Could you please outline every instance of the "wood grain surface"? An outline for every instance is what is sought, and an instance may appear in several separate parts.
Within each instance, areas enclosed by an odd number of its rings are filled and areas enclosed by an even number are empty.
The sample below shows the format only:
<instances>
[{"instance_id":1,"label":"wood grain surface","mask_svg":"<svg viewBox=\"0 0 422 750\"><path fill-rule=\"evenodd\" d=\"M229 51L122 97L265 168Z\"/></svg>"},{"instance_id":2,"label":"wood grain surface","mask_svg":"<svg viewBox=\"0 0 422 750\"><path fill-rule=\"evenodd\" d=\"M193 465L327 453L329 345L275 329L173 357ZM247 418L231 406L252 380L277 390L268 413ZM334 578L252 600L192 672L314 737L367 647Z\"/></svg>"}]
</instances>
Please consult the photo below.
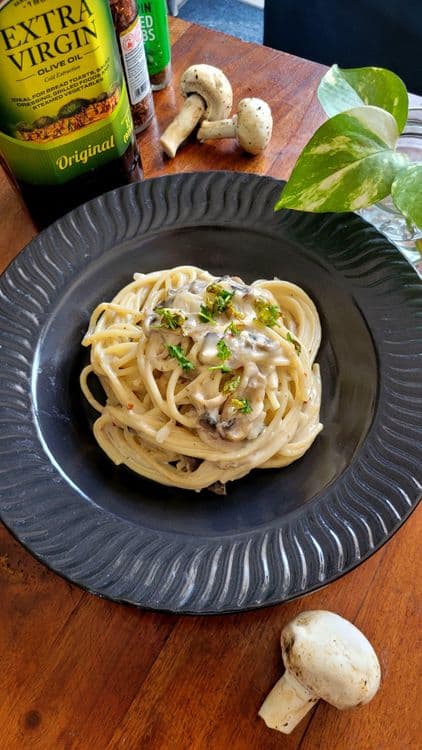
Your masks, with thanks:
<instances>
[{"instance_id":1,"label":"wood grain surface","mask_svg":"<svg viewBox=\"0 0 422 750\"><path fill-rule=\"evenodd\" d=\"M46 569L21 547L4 527L0 527L0 750L118 750L275 750L416 750L422 746L422 730L420 704L421 588L419 540L422 530L422 514L417 510L387 545L352 572L322 590L288 604L240 615L211 617L176 617L117 605L87 594ZM300 149L324 118L314 96L323 68L316 64L171 19L173 50L173 85L156 95L156 122L139 138L145 177L182 171L229 169L287 178ZM299 611L312 608L331 609L352 620L371 640L380 657L383 674L382 688L371 704L351 712L340 712L321 702L289 737L267 729L257 715L260 704L282 671L279 643L280 628ZM162 156L157 139L181 102L176 85L183 69L194 62L207 62L223 68L233 83L236 103L245 95L260 95L270 102L275 120L274 136L265 154L254 158L244 155L232 140L200 146L192 139L172 162ZM23 205L3 174L0 180L0 263L2 269L36 233Z\"/></svg>"}]
</instances>

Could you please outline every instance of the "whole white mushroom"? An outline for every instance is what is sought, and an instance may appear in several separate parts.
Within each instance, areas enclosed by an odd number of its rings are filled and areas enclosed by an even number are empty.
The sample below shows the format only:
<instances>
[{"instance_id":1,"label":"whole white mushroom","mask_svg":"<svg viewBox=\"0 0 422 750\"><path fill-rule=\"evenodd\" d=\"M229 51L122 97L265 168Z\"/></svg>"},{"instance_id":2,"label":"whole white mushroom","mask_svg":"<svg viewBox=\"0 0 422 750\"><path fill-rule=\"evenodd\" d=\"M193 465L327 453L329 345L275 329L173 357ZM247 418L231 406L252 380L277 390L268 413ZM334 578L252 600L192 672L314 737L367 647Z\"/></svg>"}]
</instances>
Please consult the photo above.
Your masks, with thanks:
<instances>
[{"instance_id":1,"label":"whole white mushroom","mask_svg":"<svg viewBox=\"0 0 422 750\"><path fill-rule=\"evenodd\" d=\"M205 118L202 122L196 137L201 141L228 138L236 138L240 146L249 153L256 155L262 152L266 147L271 139L273 122L270 106L260 98L251 97L242 99L239 103L237 113L231 118L211 122Z\"/></svg>"},{"instance_id":2,"label":"whole white mushroom","mask_svg":"<svg viewBox=\"0 0 422 750\"><path fill-rule=\"evenodd\" d=\"M356 707L369 702L375 696L380 684L381 671L376 653L367 639L354 625L335 613L316 610L301 613L284 628L281 634L281 648L286 671L269 694L260 708L259 715L269 727L289 734L320 698L341 710Z\"/></svg>"},{"instance_id":3,"label":"whole white mushroom","mask_svg":"<svg viewBox=\"0 0 422 750\"><path fill-rule=\"evenodd\" d=\"M231 85L224 73L219 68L206 64L199 64L191 66L184 71L180 81L180 90L185 100L183 107L166 129L159 140L164 152L173 159L180 145L190 134L198 123L204 118L213 121L228 117L232 109L233 95Z\"/></svg>"}]
</instances>

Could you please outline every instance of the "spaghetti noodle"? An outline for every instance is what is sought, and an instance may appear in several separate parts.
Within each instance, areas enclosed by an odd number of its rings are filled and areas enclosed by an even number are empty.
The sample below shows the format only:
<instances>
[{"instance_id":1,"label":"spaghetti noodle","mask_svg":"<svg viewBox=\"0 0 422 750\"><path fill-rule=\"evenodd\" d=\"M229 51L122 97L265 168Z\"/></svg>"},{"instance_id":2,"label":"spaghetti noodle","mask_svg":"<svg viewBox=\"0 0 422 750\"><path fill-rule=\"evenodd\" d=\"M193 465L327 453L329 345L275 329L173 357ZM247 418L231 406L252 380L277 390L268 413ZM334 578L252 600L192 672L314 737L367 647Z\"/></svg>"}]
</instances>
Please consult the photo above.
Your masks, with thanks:
<instances>
[{"instance_id":1,"label":"spaghetti noodle","mask_svg":"<svg viewBox=\"0 0 422 750\"><path fill-rule=\"evenodd\" d=\"M226 483L246 475L251 469L283 467L303 456L322 428L319 419L321 388L319 366L313 362L320 343L321 329L315 305L304 291L294 284L279 280L259 280L247 286L239 277L214 277L206 271L192 266L182 266L167 270L134 275L134 280L117 293L112 302L99 304L93 314L82 345L91 347L91 362L81 373L81 386L86 399L100 413L93 427L96 441L115 464L124 464L134 471L159 483L198 491L207 487L223 491ZM105 392L104 406L95 397L88 382L93 373L97 376Z\"/></svg>"}]
</instances>

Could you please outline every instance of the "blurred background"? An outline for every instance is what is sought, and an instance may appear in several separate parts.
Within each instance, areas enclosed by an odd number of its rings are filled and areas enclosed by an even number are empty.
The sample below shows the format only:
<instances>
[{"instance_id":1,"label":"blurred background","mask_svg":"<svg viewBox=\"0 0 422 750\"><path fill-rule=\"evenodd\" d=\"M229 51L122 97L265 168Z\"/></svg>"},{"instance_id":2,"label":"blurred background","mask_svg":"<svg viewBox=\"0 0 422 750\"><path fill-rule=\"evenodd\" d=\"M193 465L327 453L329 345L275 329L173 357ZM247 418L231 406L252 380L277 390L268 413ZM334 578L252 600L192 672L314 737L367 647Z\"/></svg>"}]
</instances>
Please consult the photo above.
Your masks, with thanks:
<instances>
[{"instance_id":1,"label":"blurred background","mask_svg":"<svg viewBox=\"0 0 422 750\"><path fill-rule=\"evenodd\" d=\"M422 0L356 0L352 3L338 0L264 0L201 0L168 0L169 9L171 13L189 21L236 36L245 41L260 43L298 56L329 65L336 63L343 67L358 67L372 65L388 68L398 74L404 81L409 91L422 95Z\"/></svg>"},{"instance_id":2,"label":"blurred background","mask_svg":"<svg viewBox=\"0 0 422 750\"><path fill-rule=\"evenodd\" d=\"M178 15L182 18L238 37L245 41L263 43L264 25L264 0L214 0L210 2L206 0L183 0L179 2L179 10ZM177 4L177 0L172 1Z\"/></svg>"}]
</instances>

